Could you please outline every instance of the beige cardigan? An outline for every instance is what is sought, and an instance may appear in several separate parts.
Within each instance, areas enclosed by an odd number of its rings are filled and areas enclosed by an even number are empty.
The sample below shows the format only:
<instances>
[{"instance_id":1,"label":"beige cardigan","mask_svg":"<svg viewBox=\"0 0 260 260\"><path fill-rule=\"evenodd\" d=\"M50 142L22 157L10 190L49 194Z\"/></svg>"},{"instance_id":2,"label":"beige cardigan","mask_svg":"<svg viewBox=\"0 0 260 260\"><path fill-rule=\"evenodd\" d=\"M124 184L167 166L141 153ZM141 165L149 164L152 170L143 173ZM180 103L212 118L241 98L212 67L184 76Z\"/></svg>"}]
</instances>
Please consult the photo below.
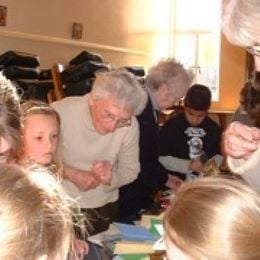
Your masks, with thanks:
<instances>
[{"instance_id":1,"label":"beige cardigan","mask_svg":"<svg viewBox=\"0 0 260 260\"><path fill-rule=\"evenodd\" d=\"M80 191L74 184L67 180L62 181L66 191L72 198L77 200L80 208L95 208L103 206L118 199L118 188L131 182L136 179L140 169L139 158L139 126L137 121L133 116L131 126L119 128L113 133L102 135L96 132L92 122L86 95L78 97L68 97L52 104L53 108L58 112L61 118L61 150L65 164L73 168L85 171L91 169L93 160L107 160L113 165L112 180L110 186L101 185L94 189L84 192Z\"/></svg>"}]
</instances>

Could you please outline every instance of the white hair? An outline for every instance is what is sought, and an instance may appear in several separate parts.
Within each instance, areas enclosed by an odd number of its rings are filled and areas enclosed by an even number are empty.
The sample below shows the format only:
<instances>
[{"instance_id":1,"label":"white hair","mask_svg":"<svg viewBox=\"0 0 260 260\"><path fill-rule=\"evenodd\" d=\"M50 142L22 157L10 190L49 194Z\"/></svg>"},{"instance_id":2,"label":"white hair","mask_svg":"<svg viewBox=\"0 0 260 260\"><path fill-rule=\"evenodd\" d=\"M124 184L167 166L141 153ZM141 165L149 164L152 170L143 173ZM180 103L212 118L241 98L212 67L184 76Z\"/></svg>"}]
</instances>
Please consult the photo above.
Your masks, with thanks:
<instances>
[{"instance_id":1,"label":"white hair","mask_svg":"<svg viewBox=\"0 0 260 260\"><path fill-rule=\"evenodd\" d=\"M229 0L226 5L223 11L222 24L222 28L224 33L228 40L232 43L243 47L252 46L258 43L259 45L260 33L260 0Z\"/></svg>"},{"instance_id":2,"label":"white hair","mask_svg":"<svg viewBox=\"0 0 260 260\"><path fill-rule=\"evenodd\" d=\"M93 98L97 99L104 98L108 97L113 99L119 106L130 111L133 115L137 115L141 113L146 105L147 99L147 94L144 88L140 84L135 76L131 73L121 69L117 69L112 71L106 72L101 72L97 74L91 93Z\"/></svg>"},{"instance_id":3,"label":"white hair","mask_svg":"<svg viewBox=\"0 0 260 260\"><path fill-rule=\"evenodd\" d=\"M163 85L161 84L166 84L170 92L176 99L180 99L187 91L191 84L193 79L193 75L190 70L186 70L182 64L173 58L167 58L169 59L164 59L160 61L155 65L150 68L148 74L145 79L145 82L151 91L155 91L159 89Z\"/></svg>"}]
</instances>

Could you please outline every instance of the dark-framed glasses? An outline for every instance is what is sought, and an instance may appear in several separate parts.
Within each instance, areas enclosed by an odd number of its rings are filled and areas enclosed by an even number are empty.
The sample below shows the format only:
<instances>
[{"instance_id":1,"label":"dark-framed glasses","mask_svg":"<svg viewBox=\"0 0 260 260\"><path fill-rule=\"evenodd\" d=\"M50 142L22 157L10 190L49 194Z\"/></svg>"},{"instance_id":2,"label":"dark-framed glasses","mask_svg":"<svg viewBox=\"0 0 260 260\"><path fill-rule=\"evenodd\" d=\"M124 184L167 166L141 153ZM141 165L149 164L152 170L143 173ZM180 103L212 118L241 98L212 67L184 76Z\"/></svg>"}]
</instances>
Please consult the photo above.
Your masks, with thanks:
<instances>
[{"instance_id":1,"label":"dark-framed glasses","mask_svg":"<svg viewBox=\"0 0 260 260\"><path fill-rule=\"evenodd\" d=\"M255 46L251 46L246 48L248 52L249 53L255 56L260 56L260 45L253 45Z\"/></svg>"},{"instance_id":2,"label":"dark-framed glasses","mask_svg":"<svg viewBox=\"0 0 260 260\"><path fill-rule=\"evenodd\" d=\"M103 111L101 114L102 117L105 122L116 122L116 124L117 128L130 126L132 122L131 119L117 119L115 115L112 114L107 111Z\"/></svg>"},{"instance_id":3,"label":"dark-framed glasses","mask_svg":"<svg viewBox=\"0 0 260 260\"><path fill-rule=\"evenodd\" d=\"M118 128L122 127L126 127L131 125L132 122L131 119L126 119L128 120L118 120L117 122L117 126Z\"/></svg>"}]
</instances>

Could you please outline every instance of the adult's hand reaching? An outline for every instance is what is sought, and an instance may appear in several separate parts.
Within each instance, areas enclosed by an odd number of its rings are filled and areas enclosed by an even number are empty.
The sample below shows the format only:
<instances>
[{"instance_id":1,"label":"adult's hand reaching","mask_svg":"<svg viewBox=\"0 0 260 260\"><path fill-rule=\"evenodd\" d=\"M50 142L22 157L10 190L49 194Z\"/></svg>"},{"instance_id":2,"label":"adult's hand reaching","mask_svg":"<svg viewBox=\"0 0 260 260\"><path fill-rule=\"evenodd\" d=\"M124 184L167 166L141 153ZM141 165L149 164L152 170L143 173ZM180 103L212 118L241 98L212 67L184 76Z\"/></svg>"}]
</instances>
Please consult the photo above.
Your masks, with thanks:
<instances>
[{"instance_id":1,"label":"adult's hand reaching","mask_svg":"<svg viewBox=\"0 0 260 260\"><path fill-rule=\"evenodd\" d=\"M201 173L202 173L204 169L204 165L199 158L195 158L197 159L192 159L190 163L189 169L194 172Z\"/></svg>"},{"instance_id":2,"label":"adult's hand reaching","mask_svg":"<svg viewBox=\"0 0 260 260\"><path fill-rule=\"evenodd\" d=\"M253 152L256 150L260 141L260 129L255 127L250 127L245 125L240 122L234 122L231 123L225 132L224 137L224 149L226 154L234 158L248 158L251 154Z\"/></svg>"},{"instance_id":3,"label":"adult's hand reaching","mask_svg":"<svg viewBox=\"0 0 260 260\"><path fill-rule=\"evenodd\" d=\"M174 176L170 174L168 174L168 179L166 183L165 182L165 186L175 191L179 189L178 188L183 184L183 181L179 178L176 176Z\"/></svg>"},{"instance_id":4,"label":"adult's hand reaching","mask_svg":"<svg viewBox=\"0 0 260 260\"><path fill-rule=\"evenodd\" d=\"M88 244L84 241L83 240L75 239L73 242L74 254L72 254L72 260L83 260L86 254L87 256L89 249L89 248Z\"/></svg>"}]
</instances>

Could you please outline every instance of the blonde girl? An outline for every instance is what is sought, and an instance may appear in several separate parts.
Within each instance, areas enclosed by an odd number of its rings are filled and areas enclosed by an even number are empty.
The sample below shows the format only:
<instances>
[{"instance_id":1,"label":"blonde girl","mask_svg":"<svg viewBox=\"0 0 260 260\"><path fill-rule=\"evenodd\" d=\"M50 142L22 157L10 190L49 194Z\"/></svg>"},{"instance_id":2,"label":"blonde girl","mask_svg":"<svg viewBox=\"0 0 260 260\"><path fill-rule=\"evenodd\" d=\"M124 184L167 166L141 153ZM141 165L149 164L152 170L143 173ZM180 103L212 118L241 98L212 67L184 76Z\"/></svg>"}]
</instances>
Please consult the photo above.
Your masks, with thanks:
<instances>
[{"instance_id":1,"label":"blonde girl","mask_svg":"<svg viewBox=\"0 0 260 260\"><path fill-rule=\"evenodd\" d=\"M16 259L27 260L45 260L49 259L56 260L60 260L73 259L68 256L77 258L72 248L72 242L74 238L74 234L72 220L72 214L70 210L70 201L67 196L63 192L53 176L48 173L46 169L34 168L23 170L13 165L5 164L1 164L0 171L0 226L1 230L0 235L0 259L12 260Z\"/></svg>"},{"instance_id":2,"label":"blonde girl","mask_svg":"<svg viewBox=\"0 0 260 260\"><path fill-rule=\"evenodd\" d=\"M210 259L233 260L260 259L260 198L258 194L247 185L236 180L209 177L205 177L185 184L181 187L172 201L171 207L166 213L164 222L166 233L167 256L171 260L199 260Z\"/></svg>"},{"instance_id":3,"label":"blonde girl","mask_svg":"<svg viewBox=\"0 0 260 260\"><path fill-rule=\"evenodd\" d=\"M59 116L55 110L49 105L41 101L31 100L27 101L21 105L22 117L23 128L22 135L22 147L19 158L19 163L23 165L27 165L35 163L45 166L55 168L55 170L61 173L62 169L62 165L61 156L58 149L59 145L60 129L60 120Z\"/></svg>"}]
</instances>

